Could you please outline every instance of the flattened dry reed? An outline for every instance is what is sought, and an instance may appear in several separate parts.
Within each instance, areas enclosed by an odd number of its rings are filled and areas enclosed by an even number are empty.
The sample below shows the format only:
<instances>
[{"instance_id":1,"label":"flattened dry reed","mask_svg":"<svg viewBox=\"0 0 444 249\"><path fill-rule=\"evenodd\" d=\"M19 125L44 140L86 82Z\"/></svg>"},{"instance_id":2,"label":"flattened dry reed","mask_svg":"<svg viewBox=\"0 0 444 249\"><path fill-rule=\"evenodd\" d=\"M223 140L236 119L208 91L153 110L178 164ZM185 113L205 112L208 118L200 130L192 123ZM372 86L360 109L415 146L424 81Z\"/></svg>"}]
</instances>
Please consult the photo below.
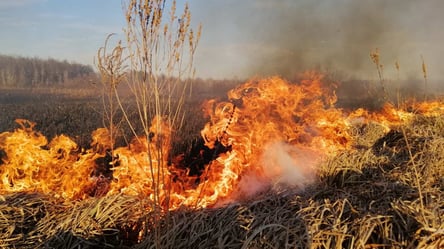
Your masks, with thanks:
<instances>
[{"instance_id":1,"label":"flattened dry reed","mask_svg":"<svg viewBox=\"0 0 444 249\"><path fill-rule=\"evenodd\" d=\"M98 245L117 245L122 244L132 231L132 226L138 224L144 210L145 200L140 200L134 197L118 195L99 198L92 198L81 202L63 203L58 200L51 199L47 196L35 193L15 193L1 196L0 207L0 245L4 247L34 248L38 247L47 248L71 248L79 246L83 248L94 248Z\"/></svg>"},{"instance_id":2,"label":"flattened dry reed","mask_svg":"<svg viewBox=\"0 0 444 249\"><path fill-rule=\"evenodd\" d=\"M32 231L41 218L47 214L49 208L54 207L54 203L44 196L36 193L20 193L11 195L0 196L0 247L25 246L31 246L40 239L40 235L32 235Z\"/></svg>"}]
</instances>

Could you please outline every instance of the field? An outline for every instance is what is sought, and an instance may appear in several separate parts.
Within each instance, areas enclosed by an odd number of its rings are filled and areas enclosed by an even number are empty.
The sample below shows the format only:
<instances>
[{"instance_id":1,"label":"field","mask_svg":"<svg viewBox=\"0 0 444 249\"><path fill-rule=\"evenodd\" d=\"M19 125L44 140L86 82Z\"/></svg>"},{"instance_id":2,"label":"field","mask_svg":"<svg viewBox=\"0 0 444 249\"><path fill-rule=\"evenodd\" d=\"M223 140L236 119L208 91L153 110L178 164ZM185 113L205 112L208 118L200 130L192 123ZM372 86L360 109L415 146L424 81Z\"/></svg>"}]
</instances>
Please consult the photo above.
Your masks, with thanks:
<instances>
[{"instance_id":1,"label":"field","mask_svg":"<svg viewBox=\"0 0 444 249\"><path fill-rule=\"evenodd\" d=\"M357 122L347 128L349 146L323 157L316 164L317 169L314 178L302 187L277 181L260 189L253 194L224 201L205 207L183 206L169 210L159 218L158 213L147 208L151 200L141 195L129 195L120 193L92 196L87 198L68 200L31 188L24 191L4 191L0 198L0 245L6 248L250 248L437 248L444 247L444 136L444 118L441 114L443 105L435 100L424 112L424 105L414 104L405 106L402 111L408 118L387 123L380 122L381 118L388 115L379 107L371 106L382 115L370 122ZM40 132L50 140L60 134L65 134L70 137L82 148L90 148L92 131L104 125L103 106L100 97L92 95L88 96L34 93L15 90L2 90L0 105L2 116L0 123L0 132L12 131L20 126L13 121L17 118L27 119L36 123L34 130ZM208 117L197 115L202 108L202 101L207 98L226 98L221 92L195 97L185 104L188 113L184 127L176 133L173 141L172 156L191 152ZM9 156L2 147L6 136L4 132L0 139L0 171L8 164ZM121 133L117 143L123 146L127 144L131 135L121 121ZM349 100L339 98L338 103L351 104Z\"/></svg>"}]
</instances>

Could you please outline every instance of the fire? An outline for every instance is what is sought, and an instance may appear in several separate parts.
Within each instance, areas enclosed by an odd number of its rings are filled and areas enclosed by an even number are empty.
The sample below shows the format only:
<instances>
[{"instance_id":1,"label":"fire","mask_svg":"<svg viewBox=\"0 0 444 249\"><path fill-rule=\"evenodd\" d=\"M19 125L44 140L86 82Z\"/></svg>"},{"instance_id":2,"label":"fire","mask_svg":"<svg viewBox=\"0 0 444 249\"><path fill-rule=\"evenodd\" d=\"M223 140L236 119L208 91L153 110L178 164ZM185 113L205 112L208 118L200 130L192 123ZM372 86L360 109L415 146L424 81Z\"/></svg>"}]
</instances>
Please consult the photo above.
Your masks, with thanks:
<instances>
[{"instance_id":1,"label":"fire","mask_svg":"<svg viewBox=\"0 0 444 249\"><path fill-rule=\"evenodd\" d=\"M46 193L54 193L55 196L70 199L83 195L82 191L88 183L84 177L92 172L93 161L98 155L91 153L79 153L77 145L70 139L63 135L56 137L49 144L43 135L33 130L34 123L24 120L16 120L22 127L14 132L7 132L0 134L0 147L6 154L0 169L2 185L0 189L7 192L24 191L40 191Z\"/></svg>"},{"instance_id":2,"label":"fire","mask_svg":"<svg viewBox=\"0 0 444 249\"><path fill-rule=\"evenodd\" d=\"M202 135L205 139L208 147L214 147L214 141L221 141L222 145L231 147L231 151L220 157L210 165L213 172L224 172L225 176L220 182L232 188L219 188L218 197L227 197L233 194L233 189L236 194L252 194L250 189L261 189L263 184L282 184L284 175L298 175L293 180L293 184L311 180L315 170L314 166L322 156L333 153L348 146L351 138L346 132L347 124L342 112L331 105L335 100L335 95L322 87L322 75L310 72L305 75L301 84L291 84L280 78L276 77L259 80L252 80L227 93L230 101L221 103L209 102L207 106L207 113L211 113L211 120L202 131ZM307 154L313 155L307 160L300 160ZM285 182L292 182L288 178Z\"/></svg>"},{"instance_id":3,"label":"fire","mask_svg":"<svg viewBox=\"0 0 444 249\"><path fill-rule=\"evenodd\" d=\"M349 112L334 107L336 100L334 89L323 86L322 75L308 71L297 85L278 77L251 80L228 92L228 101L218 102L211 99L204 104L204 113L210 119L201 132L205 144L214 155L199 176L191 176L187 170L168 160L172 131L167 122L160 117L154 118L149 135L134 138L128 147L112 148L108 129L100 128L94 132L90 150L83 149L67 136L59 135L49 142L42 134L34 130L34 123L26 120L16 120L21 127L12 132L0 133L0 185L0 193L24 191L37 191L67 200L80 200L91 197L120 193L148 198L171 210L184 206L205 208L251 196L265 188L274 187L289 187L301 189L315 179L316 167L321 160L342 150L351 149L352 138L349 134L349 128L356 123L376 122L388 127L405 122L413 117L414 113L401 110L387 104L379 113L372 113L362 108ZM442 115L444 106L437 101L412 104L414 112L426 115Z\"/></svg>"}]
</instances>

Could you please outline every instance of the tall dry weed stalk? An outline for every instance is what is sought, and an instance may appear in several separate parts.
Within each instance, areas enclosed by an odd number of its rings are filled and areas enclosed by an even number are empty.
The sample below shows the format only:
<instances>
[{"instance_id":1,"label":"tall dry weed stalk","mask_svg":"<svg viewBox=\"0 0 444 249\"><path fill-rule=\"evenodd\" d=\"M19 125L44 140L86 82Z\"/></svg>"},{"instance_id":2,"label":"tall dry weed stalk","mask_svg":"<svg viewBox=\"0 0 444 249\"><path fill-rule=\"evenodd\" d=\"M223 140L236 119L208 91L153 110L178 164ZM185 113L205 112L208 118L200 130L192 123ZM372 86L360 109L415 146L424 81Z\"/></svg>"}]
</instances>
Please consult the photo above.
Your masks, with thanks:
<instances>
[{"instance_id":1,"label":"tall dry weed stalk","mask_svg":"<svg viewBox=\"0 0 444 249\"><path fill-rule=\"evenodd\" d=\"M111 151L111 156L114 157L114 146L118 130L115 118L117 110L119 109L116 102L120 99L118 97L117 86L124 81L126 66L124 63L125 59L122 57L124 48L122 46L120 41L111 51L107 51L109 47L108 43L114 34L111 34L106 37L104 46L98 49L96 67L98 68L101 78L103 92L102 95L102 100L104 108L104 123L105 127L108 127L109 133L109 144L107 145Z\"/></svg>"},{"instance_id":2,"label":"tall dry weed stalk","mask_svg":"<svg viewBox=\"0 0 444 249\"><path fill-rule=\"evenodd\" d=\"M424 100L427 101L427 97L428 85L427 80L428 82L427 67L427 66L422 55L421 56L422 64L422 68L424 83Z\"/></svg>"},{"instance_id":3,"label":"tall dry weed stalk","mask_svg":"<svg viewBox=\"0 0 444 249\"><path fill-rule=\"evenodd\" d=\"M185 4L182 14L176 16L176 1L172 2L169 9L169 16L165 16L167 4L166 0L130 0L124 7L127 26L125 30L128 57L130 70L127 78L127 82L135 101L139 119L145 136L149 142L152 135L163 133L165 121L173 131L181 128L184 116L183 104L187 93L190 89L190 79L194 76L193 59L201 31L200 26L196 34L190 26L191 22L191 13L187 4ZM157 146L157 151L147 151L150 159L160 163L150 165L154 196L157 210L160 206L159 195L164 181L165 157L168 152L163 150L163 146ZM163 136L157 137L159 144L163 144ZM128 120L129 125L133 126L132 122ZM151 126L155 127L154 134ZM167 202L165 208L169 208ZM158 169L151 168L158 167Z\"/></svg>"},{"instance_id":4,"label":"tall dry weed stalk","mask_svg":"<svg viewBox=\"0 0 444 249\"><path fill-rule=\"evenodd\" d=\"M406 144L409 157L409 162L412 164L414 172L416 188L417 188L420 201L420 208L421 208L420 212L425 221L426 214L425 216L426 209L424 204L423 191L420 181L419 166L416 162L412 151L412 147L408 139L407 133L404 126L400 126L403 136L404 140ZM385 89L385 80L383 74L383 66L380 62L380 56L379 49L377 48L372 53L371 51L370 56L373 62L376 66L381 86L383 93L385 97L384 101L393 106L394 106L388 97L388 95ZM427 84L427 73L426 66L422 58L422 68L423 74L425 81L425 87ZM400 67L398 62L396 60L395 66L399 76L399 71ZM400 121L402 118L398 112Z\"/></svg>"},{"instance_id":5,"label":"tall dry weed stalk","mask_svg":"<svg viewBox=\"0 0 444 249\"><path fill-rule=\"evenodd\" d=\"M187 3L183 8L182 13L178 15L176 1L169 2L165 0L130 0L122 2L127 26L123 29L126 39L125 48L120 43L107 55L107 37L104 48L99 49L98 56L98 66L102 75L102 79L109 87L109 103L114 103L115 100L135 137L142 136L136 132L136 126L141 126L143 135L150 143L154 135L155 139L157 145L171 143L160 134L180 129L184 121L184 112L183 105L187 95L191 90L191 81L195 73L193 65L194 56L201 33L201 25L196 32L191 27L191 13ZM147 151L149 166L148 174L152 184L153 200L151 209L155 214L155 219L160 219L169 210L169 187L165 180L166 158L169 152L164 150L164 146L148 146ZM116 86L122 81L126 82L135 103L135 108L138 115L138 121L130 120L129 116L120 99ZM109 105L109 113L114 113L115 105ZM113 124L112 115L107 115L111 117L110 123ZM161 200L161 195L166 197ZM157 220L151 221L157 224Z\"/></svg>"},{"instance_id":6,"label":"tall dry weed stalk","mask_svg":"<svg viewBox=\"0 0 444 249\"><path fill-rule=\"evenodd\" d=\"M401 85L400 78L400 65L398 60L396 60L395 63L395 67L397 75L396 77L397 82L396 91L396 95L397 107L400 108L401 97L400 92L401 88L400 83Z\"/></svg>"},{"instance_id":7,"label":"tall dry weed stalk","mask_svg":"<svg viewBox=\"0 0 444 249\"><path fill-rule=\"evenodd\" d=\"M383 92L384 96L384 101L387 101L388 99L388 94L385 87L385 81L383 73L384 71L384 67L382 63L381 65L380 59L380 55L379 50L377 47L374 51L370 52L370 56L372 60L375 65L377 70L381 88Z\"/></svg>"}]
</instances>

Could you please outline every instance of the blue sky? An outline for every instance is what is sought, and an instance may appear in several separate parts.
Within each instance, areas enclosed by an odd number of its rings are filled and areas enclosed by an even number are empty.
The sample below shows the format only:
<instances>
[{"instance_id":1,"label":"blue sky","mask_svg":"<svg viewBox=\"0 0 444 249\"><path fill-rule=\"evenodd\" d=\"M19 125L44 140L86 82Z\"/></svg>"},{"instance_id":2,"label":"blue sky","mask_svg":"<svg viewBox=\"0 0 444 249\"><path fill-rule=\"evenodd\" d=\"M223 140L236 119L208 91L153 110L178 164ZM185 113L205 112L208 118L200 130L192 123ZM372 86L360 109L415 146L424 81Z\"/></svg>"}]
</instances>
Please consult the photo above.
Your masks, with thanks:
<instances>
[{"instance_id":1,"label":"blue sky","mask_svg":"<svg viewBox=\"0 0 444 249\"><path fill-rule=\"evenodd\" d=\"M444 17L441 13L444 8L444 1L438 0L417 1L413 0L379 0L365 1L343 0L189 0L194 24L203 23L203 32L196 56L195 64L198 76L220 78L247 77L278 74L290 76L303 69L318 68L331 71L338 71L357 77L376 77L375 71L369 56L371 50L379 47L387 78L394 75L394 62L399 61L403 77L421 77L421 54L428 64L430 77L443 78L444 74L442 59L444 52ZM0 54L47 58L63 59L92 65L98 48L103 45L106 36L111 33L123 34L122 30L125 26L121 0L0 0ZM183 5L184 1L180 0L177 5Z\"/></svg>"},{"instance_id":2,"label":"blue sky","mask_svg":"<svg viewBox=\"0 0 444 249\"><path fill-rule=\"evenodd\" d=\"M121 32L123 25L122 10L120 1L91 0L62 1L58 0L0 0L0 31L1 35L0 52L6 54L47 58L65 59L93 65L93 57L108 33Z\"/></svg>"}]
</instances>

